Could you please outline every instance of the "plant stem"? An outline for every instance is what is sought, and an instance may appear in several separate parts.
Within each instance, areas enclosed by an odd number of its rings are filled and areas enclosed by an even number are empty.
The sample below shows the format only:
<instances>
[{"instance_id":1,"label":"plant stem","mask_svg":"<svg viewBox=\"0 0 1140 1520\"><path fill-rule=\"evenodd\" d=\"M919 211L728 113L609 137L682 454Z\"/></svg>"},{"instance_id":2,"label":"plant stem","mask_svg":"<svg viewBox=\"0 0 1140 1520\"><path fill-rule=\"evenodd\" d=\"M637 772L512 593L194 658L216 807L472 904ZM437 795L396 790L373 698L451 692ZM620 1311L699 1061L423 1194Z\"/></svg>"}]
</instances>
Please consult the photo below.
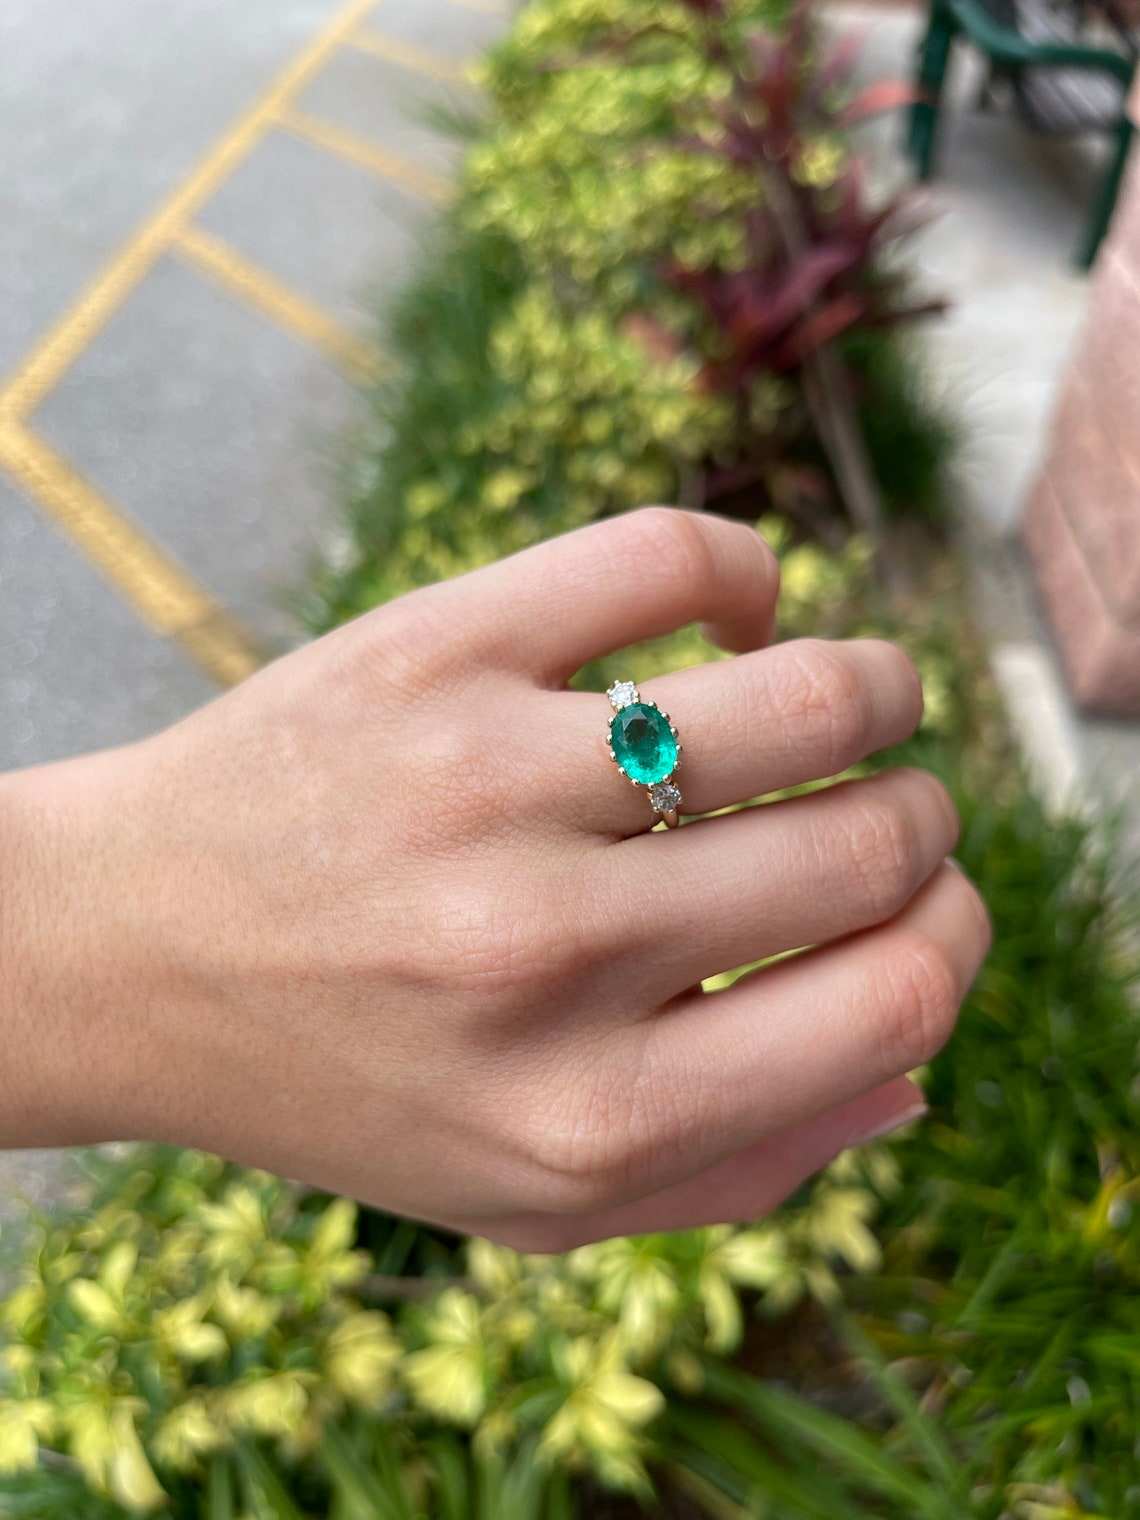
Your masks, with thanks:
<instances>
[{"instance_id":1,"label":"plant stem","mask_svg":"<svg viewBox=\"0 0 1140 1520\"><path fill-rule=\"evenodd\" d=\"M372 1302L385 1302L434 1298L442 1289L459 1288L468 1292L478 1292L474 1279L462 1276L403 1276L375 1273L363 1279L358 1288L360 1296Z\"/></svg>"},{"instance_id":2,"label":"plant stem","mask_svg":"<svg viewBox=\"0 0 1140 1520\"><path fill-rule=\"evenodd\" d=\"M885 577L888 568L883 562L883 517L881 497L859 423L845 366L833 343L827 343L803 356L801 373L806 404L851 517L870 542ZM763 161L758 172L787 263L794 266L810 251L810 241L794 195L779 171Z\"/></svg>"}]
</instances>

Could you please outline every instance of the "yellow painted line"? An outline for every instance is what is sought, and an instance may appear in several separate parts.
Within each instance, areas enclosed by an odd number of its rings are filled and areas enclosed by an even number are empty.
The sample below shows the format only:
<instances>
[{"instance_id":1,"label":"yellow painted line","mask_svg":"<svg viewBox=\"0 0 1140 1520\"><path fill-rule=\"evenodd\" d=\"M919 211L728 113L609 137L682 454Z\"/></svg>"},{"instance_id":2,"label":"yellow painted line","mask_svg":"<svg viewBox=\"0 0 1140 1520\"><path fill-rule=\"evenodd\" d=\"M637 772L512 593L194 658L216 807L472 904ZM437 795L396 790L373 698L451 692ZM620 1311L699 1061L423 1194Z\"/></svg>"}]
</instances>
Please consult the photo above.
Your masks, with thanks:
<instances>
[{"instance_id":1,"label":"yellow painted line","mask_svg":"<svg viewBox=\"0 0 1140 1520\"><path fill-rule=\"evenodd\" d=\"M362 21L377 0L349 0L332 23L297 57L122 248L28 356L0 391L0 420L16 421L29 416L169 245L174 236L246 154L295 95Z\"/></svg>"},{"instance_id":2,"label":"yellow painted line","mask_svg":"<svg viewBox=\"0 0 1140 1520\"><path fill-rule=\"evenodd\" d=\"M186 227L178 234L173 248L197 268L211 277L225 289L259 310L278 324L314 346L357 381L374 378L379 369L379 356L371 346L347 331L331 317L263 269L247 260L229 245L196 227Z\"/></svg>"},{"instance_id":3,"label":"yellow painted line","mask_svg":"<svg viewBox=\"0 0 1140 1520\"><path fill-rule=\"evenodd\" d=\"M179 642L215 680L227 686L256 671L262 660L246 634L190 576L111 505L79 473L25 426L9 422L0 428L0 463L47 514L109 579L156 632Z\"/></svg>"},{"instance_id":4,"label":"yellow painted line","mask_svg":"<svg viewBox=\"0 0 1140 1520\"><path fill-rule=\"evenodd\" d=\"M368 28L353 34L348 40L351 47L414 72L446 82L461 82L465 79L469 65L457 63Z\"/></svg>"},{"instance_id":5,"label":"yellow painted line","mask_svg":"<svg viewBox=\"0 0 1140 1520\"><path fill-rule=\"evenodd\" d=\"M187 655L222 687L234 686L257 671L266 661L249 640L244 630L231 615L219 607L213 615L183 629L174 636Z\"/></svg>"},{"instance_id":6,"label":"yellow painted line","mask_svg":"<svg viewBox=\"0 0 1140 1520\"><path fill-rule=\"evenodd\" d=\"M398 184L422 197L438 201L446 199L451 189L446 180L423 169L352 133L304 113L290 110L281 112L277 124L295 135Z\"/></svg>"}]
</instances>

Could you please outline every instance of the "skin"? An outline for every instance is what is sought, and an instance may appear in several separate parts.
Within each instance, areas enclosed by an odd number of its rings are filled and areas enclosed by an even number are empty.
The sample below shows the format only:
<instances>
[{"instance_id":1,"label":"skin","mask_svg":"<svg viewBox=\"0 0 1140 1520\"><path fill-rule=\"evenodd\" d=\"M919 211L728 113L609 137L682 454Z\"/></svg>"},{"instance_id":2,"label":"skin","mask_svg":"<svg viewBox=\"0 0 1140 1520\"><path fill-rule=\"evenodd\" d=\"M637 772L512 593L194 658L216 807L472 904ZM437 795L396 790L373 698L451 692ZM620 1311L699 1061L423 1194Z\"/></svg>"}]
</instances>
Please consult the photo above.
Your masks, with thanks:
<instances>
[{"instance_id":1,"label":"skin","mask_svg":"<svg viewBox=\"0 0 1140 1520\"><path fill-rule=\"evenodd\" d=\"M533 1250L555 1250L608 1235L759 1216L846 1146L916 1116L922 1100L905 1075L940 1048L990 942L977 892L950 862L958 821L934 778L907 769L651 835L647 800L608 761L606 698L564 689L586 659L700 619L736 659L650 682L645 693L671 713L685 741L685 809L697 813L837 772L913 731L921 716L920 681L903 653L880 641L768 643L778 588L774 556L747 526L653 507L580 531L473 574L405 597L288 656L173 728L129 747L0 778L0 1144L19 1147L141 1137L201 1147L402 1212ZM805 945L815 947L707 996L699 980L727 968Z\"/></svg>"}]
</instances>

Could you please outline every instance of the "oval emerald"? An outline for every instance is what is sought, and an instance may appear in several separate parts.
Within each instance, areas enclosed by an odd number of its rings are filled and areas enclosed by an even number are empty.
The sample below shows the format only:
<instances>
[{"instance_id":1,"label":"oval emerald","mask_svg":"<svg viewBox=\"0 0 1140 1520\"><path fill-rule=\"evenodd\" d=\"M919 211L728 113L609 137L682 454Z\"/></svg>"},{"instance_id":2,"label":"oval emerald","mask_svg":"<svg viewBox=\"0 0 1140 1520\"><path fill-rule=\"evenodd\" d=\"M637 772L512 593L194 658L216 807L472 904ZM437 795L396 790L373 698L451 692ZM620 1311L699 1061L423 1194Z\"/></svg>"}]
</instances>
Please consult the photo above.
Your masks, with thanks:
<instances>
[{"instance_id":1,"label":"oval emerald","mask_svg":"<svg viewBox=\"0 0 1140 1520\"><path fill-rule=\"evenodd\" d=\"M663 780L672 774L677 762L678 744L666 716L652 703L633 703L620 710L610 724L611 746L618 765L630 779L649 786Z\"/></svg>"}]
</instances>

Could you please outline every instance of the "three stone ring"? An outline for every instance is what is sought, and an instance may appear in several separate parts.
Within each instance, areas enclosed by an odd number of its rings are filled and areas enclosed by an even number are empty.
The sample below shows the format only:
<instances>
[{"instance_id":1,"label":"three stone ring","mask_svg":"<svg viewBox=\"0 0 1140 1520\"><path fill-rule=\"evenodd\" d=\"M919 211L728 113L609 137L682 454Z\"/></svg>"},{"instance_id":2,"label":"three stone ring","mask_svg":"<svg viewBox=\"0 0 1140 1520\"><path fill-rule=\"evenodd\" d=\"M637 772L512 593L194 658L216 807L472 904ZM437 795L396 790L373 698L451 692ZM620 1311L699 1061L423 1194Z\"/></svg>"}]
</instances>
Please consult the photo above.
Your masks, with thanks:
<instances>
[{"instance_id":1,"label":"three stone ring","mask_svg":"<svg viewBox=\"0 0 1140 1520\"><path fill-rule=\"evenodd\" d=\"M662 819L669 828L677 826L682 795L674 780L674 774L680 761L681 749L678 734L669 717L652 702L642 700L637 686L632 681L615 681L606 693L613 711L609 726L609 754L621 772L635 787L646 788L655 823Z\"/></svg>"}]
</instances>

